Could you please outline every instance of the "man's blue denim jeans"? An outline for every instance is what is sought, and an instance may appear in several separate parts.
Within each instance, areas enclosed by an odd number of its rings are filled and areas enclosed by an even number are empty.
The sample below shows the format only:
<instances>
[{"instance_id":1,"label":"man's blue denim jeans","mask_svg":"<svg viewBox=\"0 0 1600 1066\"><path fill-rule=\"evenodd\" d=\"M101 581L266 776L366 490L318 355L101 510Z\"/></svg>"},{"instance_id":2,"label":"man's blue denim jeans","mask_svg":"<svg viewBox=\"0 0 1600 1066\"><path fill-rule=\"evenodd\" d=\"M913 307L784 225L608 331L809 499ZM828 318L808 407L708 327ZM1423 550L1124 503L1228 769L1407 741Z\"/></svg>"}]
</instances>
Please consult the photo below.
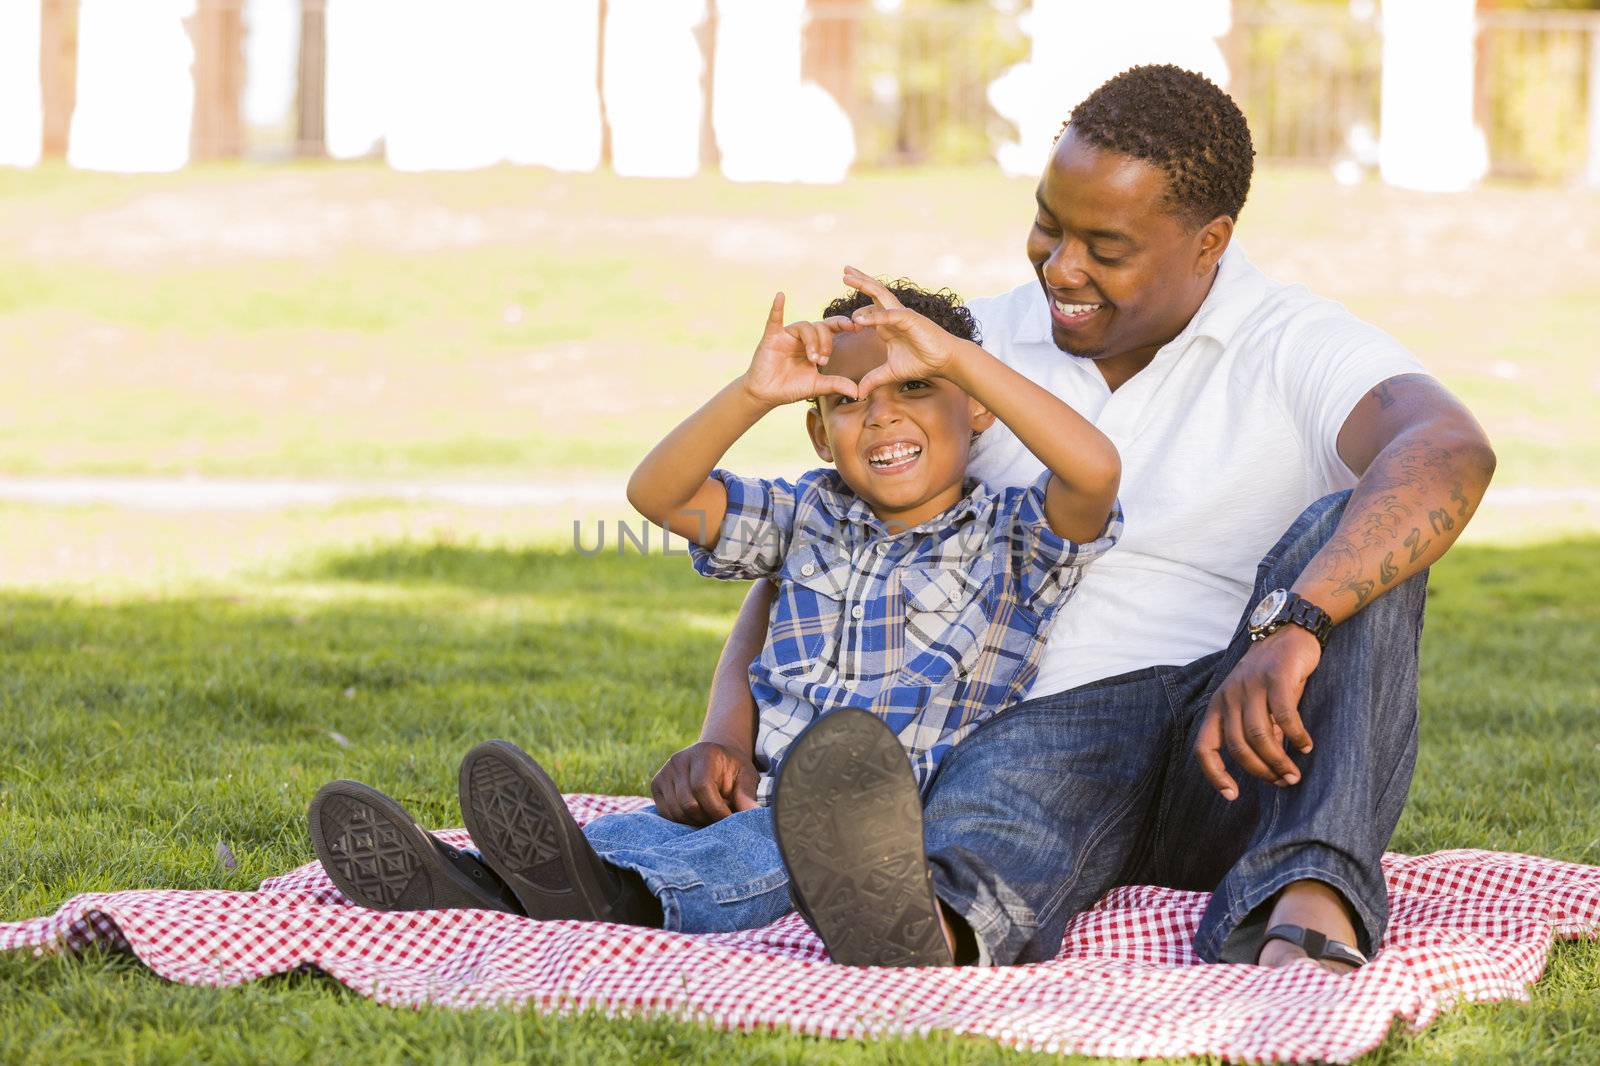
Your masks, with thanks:
<instances>
[{"instance_id":1,"label":"man's blue denim jeans","mask_svg":"<svg viewBox=\"0 0 1600 1066\"><path fill-rule=\"evenodd\" d=\"M664 929L695 933L728 932L765 926L792 910L788 877L774 835L770 808L763 807L735 813L705 827L697 828L666 820L651 806L637 811L603 816L584 827L585 836L606 863L636 871L661 903Z\"/></svg>"},{"instance_id":2,"label":"man's blue denim jeans","mask_svg":"<svg viewBox=\"0 0 1600 1066\"><path fill-rule=\"evenodd\" d=\"M1371 954L1387 923L1387 895L1379 864L1408 792L1417 746L1417 658L1425 596L1425 572L1406 580L1335 629L1301 699L1300 714L1316 745L1310 755L1291 754L1302 775L1298 785L1281 789L1233 768L1242 795L1230 804L1203 778L1191 753L1194 735L1211 695L1249 647L1243 618L1228 648L1184 666L1153 667L1019 704L984 723L943 759L925 800L925 838L937 894L972 926L981 962L1004 965L1053 959L1071 918L1118 884L1155 884L1213 892L1194 942L1199 956L1210 961L1255 961L1270 899L1289 882L1314 878L1338 889L1356 913L1361 951ZM672 822L650 809L598 819L584 830L605 861L637 871L661 901L667 929L718 932L763 926L791 910L787 879L767 808L741 812L699 830ZM1267 590L1290 586L1334 530L1349 493L1320 499L1303 513L1261 563L1245 617Z\"/></svg>"},{"instance_id":3,"label":"man's blue denim jeans","mask_svg":"<svg viewBox=\"0 0 1600 1066\"><path fill-rule=\"evenodd\" d=\"M1256 961L1271 899L1290 882L1311 878L1336 888L1355 912L1361 950L1370 955L1383 935L1389 907L1380 862L1407 796L1417 747L1418 656L1427 573L1414 575L1335 628L1298 708L1315 747L1310 754L1290 753L1302 776L1299 784L1281 789L1230 766L1242 794L1230 804L1204 779L1190 750L1209 699L1250 645L1244 619L1267 590L1290 586L1334 531L1349 495L1348 491L1320 499L1302 514L1260 564L1250 603L1228 648L1187 665L1154 667L1025 702L984 723L946 756L929 788L925 837L937 893L972 926L983 961L999 964L1054 958L1069 920L1115 885L1152 884L1213 892L1193 944L1207 961Z\"/></svg>"}]
</instances>

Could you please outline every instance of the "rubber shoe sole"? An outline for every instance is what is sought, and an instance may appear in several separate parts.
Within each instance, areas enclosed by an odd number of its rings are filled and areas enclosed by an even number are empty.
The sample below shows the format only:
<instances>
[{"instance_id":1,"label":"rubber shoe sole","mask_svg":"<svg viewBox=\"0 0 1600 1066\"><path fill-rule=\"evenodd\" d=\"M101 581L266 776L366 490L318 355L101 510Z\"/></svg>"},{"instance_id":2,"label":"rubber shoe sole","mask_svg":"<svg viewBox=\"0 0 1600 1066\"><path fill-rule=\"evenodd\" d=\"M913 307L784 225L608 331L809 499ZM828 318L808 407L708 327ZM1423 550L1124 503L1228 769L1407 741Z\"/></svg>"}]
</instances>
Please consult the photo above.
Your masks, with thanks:
<instances>
[{"instance_id":1,"label":"rubber shoe sole","mask_svg":"<svg viewBox=\"0 0 1600 1066\"><path fill-rule=\"evenodd\" d=\"M462 815L472 839L490 868L508 885L530 917L541 919L610 920L611 902L621 891L616 877L608 871L571 815L556 784L531 757L509 741L493 740L476 745L464 758L460 768L459 791Z\"/></svg>"},{"instance_id":2,"label":"rubber shoe sole","mask_svg":"<svg viewBox=\"0 0 1600 1066\"><path fill-rule=\"evenodd\" d=\"M400 804L367 785L352 780L336 780L319 789L308 809L308 827L315 853L332 882L356 905L376 910L401 911L440 909L482 909L506 911L507 906L477 888L468 877L450 865Z\"/></svg>"},{"instance_id":3,"label":"rubber shoe sole","mask_svg":"<svg viewBox=\"0 0 1600 1066\"><path fill-rule=\"evenodd\" d=\"M817 720L793 742L781 765L773 804L775 833L799 907L822 939L833 961L841 965L898 967L951 965L953 961L943 930L924 847L921 798L909 762L897 738L875 715L855 709L840 709Z\"/></svg>"}]
</instances>

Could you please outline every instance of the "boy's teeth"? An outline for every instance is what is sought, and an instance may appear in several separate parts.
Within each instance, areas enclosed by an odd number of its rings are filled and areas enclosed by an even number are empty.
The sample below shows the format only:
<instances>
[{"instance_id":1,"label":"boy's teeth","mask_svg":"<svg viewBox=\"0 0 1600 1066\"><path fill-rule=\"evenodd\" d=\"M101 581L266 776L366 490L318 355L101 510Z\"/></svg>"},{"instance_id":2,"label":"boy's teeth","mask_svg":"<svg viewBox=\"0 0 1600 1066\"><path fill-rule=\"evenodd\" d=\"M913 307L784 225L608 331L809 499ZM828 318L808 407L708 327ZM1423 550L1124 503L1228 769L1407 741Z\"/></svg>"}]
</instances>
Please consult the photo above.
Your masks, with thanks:
<instances>
[{"instance_id":1,"label":"boy's teeth","mask_svg":"<svg viewBox=\"0 0 1600 1066\"><path fill-rule=\"evenodd\" d=\"M873 450L868 456L869 463L876 465L887 465L908 457L919 455L922 449L918 446L906 444L901 444Z\"/></svg>"},{"instance_id":2,"label":"boy's teeth","mask_svg":"<svg viewBox=\"0 0 1600 1066\"><path fill-rule=\"evenodd\" d=\"M1090 313L1099 309L1102 305L1097 303L1093 304L1068 303L1057 300L1054 305L1063 315L1074 316Z\"/></svg>"}]
</instances>

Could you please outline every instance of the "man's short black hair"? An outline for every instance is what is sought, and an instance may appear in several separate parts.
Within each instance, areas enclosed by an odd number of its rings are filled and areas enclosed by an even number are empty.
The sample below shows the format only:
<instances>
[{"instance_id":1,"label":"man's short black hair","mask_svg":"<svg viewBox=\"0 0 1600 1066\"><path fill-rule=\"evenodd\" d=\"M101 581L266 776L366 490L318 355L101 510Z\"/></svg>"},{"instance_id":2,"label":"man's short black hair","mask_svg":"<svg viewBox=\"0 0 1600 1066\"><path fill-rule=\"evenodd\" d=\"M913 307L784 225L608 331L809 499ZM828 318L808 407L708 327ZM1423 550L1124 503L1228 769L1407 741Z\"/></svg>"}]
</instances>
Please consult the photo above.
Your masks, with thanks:
<instances>
[{"instance_id":1,"label":"man's short black hair","mask_svg":"<svg viewBox=\"0 0 1600 1066\"><path fill-rule=\"evenodd\" d=\"M1070 126L1076 136L1099 148L1143 160L1162 170L1168 182L1168 202L1178 214L1197 227L1222 214L1237 219L1245 201L1252 176L1254 151L1247 122L1233 99L1203 75L1171 65L1143 65L1122 72L1099 87L1074 109L1063 130Z\"/></svg>"},{"instance_id":2,"label":"man's short black hair","mask_svg":"<svg viewBox=\"0 0 1600 1066\"><path fill-rule=\"evenodd\" d=\"M884 284L905 307L921 314L955 336L978 343L981 339L977 321L958 295L948 289L929 291L904 278ZM856 310L873 305L871 298L855 289L829 303L823 312L823 317L849 316Z\"/></svg>"}]
</instances>

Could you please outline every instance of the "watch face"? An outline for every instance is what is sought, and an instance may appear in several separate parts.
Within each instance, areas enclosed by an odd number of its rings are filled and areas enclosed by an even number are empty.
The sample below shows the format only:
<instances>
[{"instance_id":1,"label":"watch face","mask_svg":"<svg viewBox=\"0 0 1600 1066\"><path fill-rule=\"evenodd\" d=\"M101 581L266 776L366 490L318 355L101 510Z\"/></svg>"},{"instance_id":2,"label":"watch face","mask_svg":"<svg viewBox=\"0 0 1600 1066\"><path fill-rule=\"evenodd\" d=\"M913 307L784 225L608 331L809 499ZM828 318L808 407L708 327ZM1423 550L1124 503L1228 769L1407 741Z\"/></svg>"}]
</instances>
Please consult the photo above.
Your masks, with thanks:
<instances>
[{"instance_id":1,"label":"watch face","mask_svg":"<svg viewBox=\"0 0 1600 1066\"><path fill-rule=\"evenodd\" d=\"M1282 609L1288 598L1288 592L1281 588L1271 592L1260 601L1249 618L1249 626L1253 629L1258 629L1270 623Z\"/></svg>"}]
</instances>

